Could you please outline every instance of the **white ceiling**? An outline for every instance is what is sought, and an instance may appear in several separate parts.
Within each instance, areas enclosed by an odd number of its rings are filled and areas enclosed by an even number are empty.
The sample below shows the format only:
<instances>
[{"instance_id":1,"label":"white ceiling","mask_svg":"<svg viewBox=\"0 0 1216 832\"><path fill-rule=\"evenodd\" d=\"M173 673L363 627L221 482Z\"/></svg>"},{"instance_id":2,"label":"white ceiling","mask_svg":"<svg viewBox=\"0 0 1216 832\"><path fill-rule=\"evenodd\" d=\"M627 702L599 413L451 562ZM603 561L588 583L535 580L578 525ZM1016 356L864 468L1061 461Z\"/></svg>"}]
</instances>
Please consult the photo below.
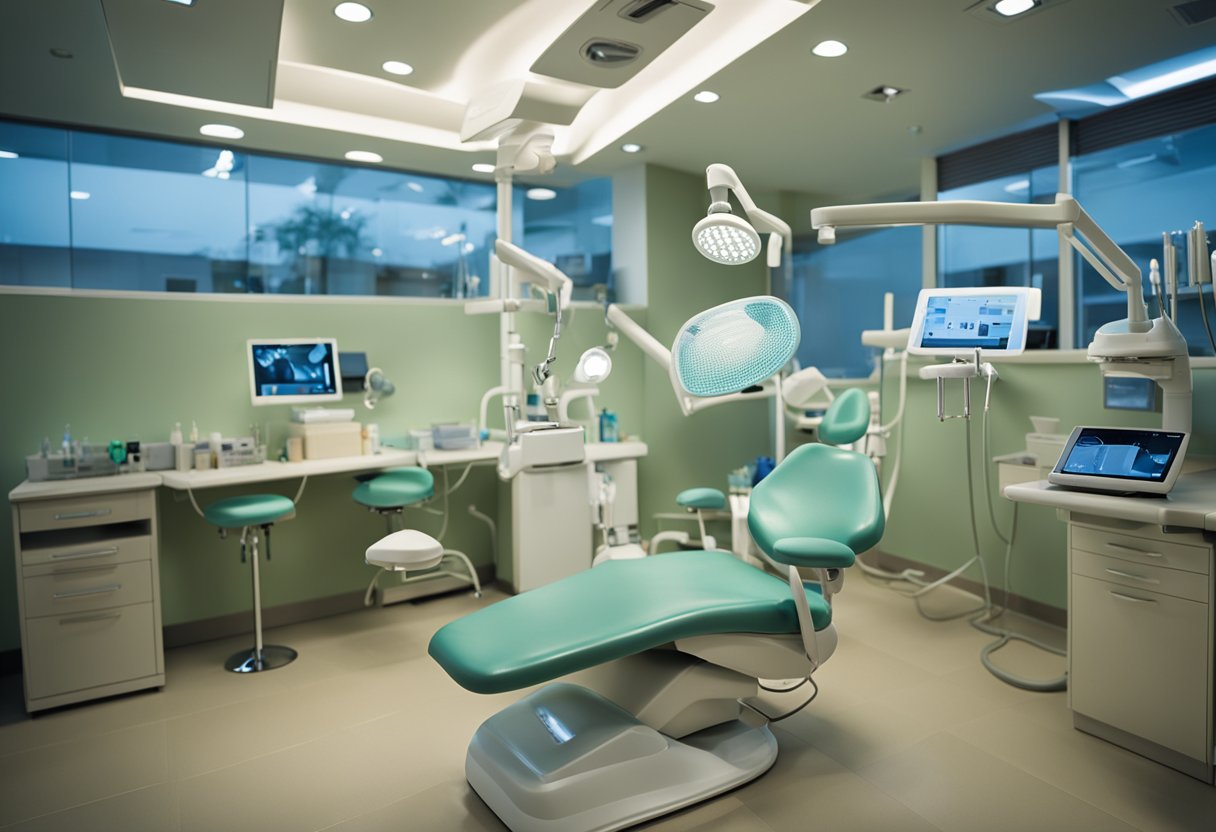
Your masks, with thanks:
<instances>
[{"instance_id":1,"label":"white ceiling","mask_svg":"<svg viewBox=\"0 0 1216 832\"><path fill-rule=\"evenodd\" d=\"M1039 12L1006 23L973 11L970 0L712 0L718 7L671 50L619 90L596 93L575 124L588 159L576 166L561 158L559 182L606 173L643 161L698 172L711 162L731 163L751 189L789 190L853 200L916 191L921 159L1054 116L1033 94L1094 83L1119 72L1216 43L1216 20L1186 28L1170 14L1171 0L1052 0ZM239 124L247 133L241 147L329 159L355 148L377 150L391 167L470 177L470 163L494 161L488 142L465 148L449 139L469 98L494 82L519 76L574 19L595 3L585 0L368 0L377 15L369 24L346 24L331 15L335 0L285 0L281 34L252 45L230 0L198 0L196 9L170 9L185 14L227 4L229 12L193 18L185 41L178 26L142 33L148 59L216 67L277 54L275 96L306 121L325 110L324 127L304 127L251 110L223 114L122 96L101 0L5 0L0 24L0 115L203 141L196 130L205 120ZM816 58L808 49L827 37L847 42L849 54L837 59ZM888 104L865 100L862 94L885 83L912 91ZM164 18L165 0L105 0L105 7L146 8ZM409 62L417 71L404 79L387 76L378 66L390 57ZM402 140L408 126L442 138L443 148ZM721 100L708 106L692 102L690 93L703 87L720 92ZM762 36L757 26L781 29L735 60L731 57ZM628 139L646 146L638 157L620 152L619 143ZM732 21L728 28L709 29L709 20ZM69 50L71 58L55 58L50 50Z\"/></svg>"}]
</instances>

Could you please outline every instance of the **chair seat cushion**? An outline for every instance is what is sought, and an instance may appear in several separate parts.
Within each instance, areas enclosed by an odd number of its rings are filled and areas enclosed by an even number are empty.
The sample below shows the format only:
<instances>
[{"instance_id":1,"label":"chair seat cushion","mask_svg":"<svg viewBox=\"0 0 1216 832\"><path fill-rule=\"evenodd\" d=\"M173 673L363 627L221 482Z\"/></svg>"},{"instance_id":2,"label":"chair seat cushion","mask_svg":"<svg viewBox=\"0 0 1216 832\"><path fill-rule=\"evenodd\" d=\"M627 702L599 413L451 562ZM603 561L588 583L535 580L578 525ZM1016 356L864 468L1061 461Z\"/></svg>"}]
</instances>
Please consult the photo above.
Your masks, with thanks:
<instances>
[{"instance_id":1,"label":"chair seat cushion","mask_svg":"<svg viewBox=\"0 0 1216 832\"><path fill-rule=\"evenodd\" d=\"M715 510L723 509L726 504L726 496L719 490L706 487L699 487L685 490L679 493L676 498L677 504L685 508Z\"/></svg>"},{"instance_id":2,"label":"chair seat cushion","mask_svg":"<svg viewBox=\"0 0 1216 832\"><path fill-rule=\"evenodd\" d=\"M352 496L355 501L370 508L379 509L398 508L415 504L430 498L434 495L434 478L430 471L416 467L405 467L386 470L373 478L359 484L355 489Z\"/></svg>"},{"instance_id":3,"label":"chair seat cushion","mask_svg":"<svg viewBox=\"0 0 1216 832\"><path fill-rule=\"evenodd\" d=\"M477 693L496 693L518 689L684 638L722 633L796 634L800 629L788 582L748 565L723 551L675 552L638 559L609 561L593 569L502 601L443 626L430 641L429 654L462 686ZM830 624L831 609L815 589L806 589L814 627L819 631Z\"/></svg>"},{"instance_id":4,"label":"chair seat cushion","mask_svg":"<svg viewBox=\"0 0 1216 832\"><path fill-rule=\"evenodd\" d=\"M291 499L282 495L264 494L240 496L218 501L207 506L203 511L205 519L210 523L222 528L237 528L264 525L294 516L295 506Z\"/></svg>"}]
</instances>

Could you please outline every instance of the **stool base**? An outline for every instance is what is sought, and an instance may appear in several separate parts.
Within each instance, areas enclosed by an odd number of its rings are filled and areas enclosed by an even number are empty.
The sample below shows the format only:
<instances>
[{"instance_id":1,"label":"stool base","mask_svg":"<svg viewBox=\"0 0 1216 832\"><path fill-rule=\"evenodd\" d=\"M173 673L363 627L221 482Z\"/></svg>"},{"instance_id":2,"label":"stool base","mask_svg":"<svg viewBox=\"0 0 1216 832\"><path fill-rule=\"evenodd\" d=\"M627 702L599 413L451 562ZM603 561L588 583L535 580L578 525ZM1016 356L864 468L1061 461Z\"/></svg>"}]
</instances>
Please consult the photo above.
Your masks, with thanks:
<instances>
[{"instance_id":1,"label":"stool base","mask_svg":"<svg viewBox=\"0 0 1216 832\"><path fill-rule=\"evenodd\" d=\"M259 662L256 649L245 650L234 654L226 660L224 666L226 670L238 673L248 673L272 670L289 664L298 657L298 652L289 647L274 645L264 645L261 651L261 658Z\"/></svg>"}]
</instances>

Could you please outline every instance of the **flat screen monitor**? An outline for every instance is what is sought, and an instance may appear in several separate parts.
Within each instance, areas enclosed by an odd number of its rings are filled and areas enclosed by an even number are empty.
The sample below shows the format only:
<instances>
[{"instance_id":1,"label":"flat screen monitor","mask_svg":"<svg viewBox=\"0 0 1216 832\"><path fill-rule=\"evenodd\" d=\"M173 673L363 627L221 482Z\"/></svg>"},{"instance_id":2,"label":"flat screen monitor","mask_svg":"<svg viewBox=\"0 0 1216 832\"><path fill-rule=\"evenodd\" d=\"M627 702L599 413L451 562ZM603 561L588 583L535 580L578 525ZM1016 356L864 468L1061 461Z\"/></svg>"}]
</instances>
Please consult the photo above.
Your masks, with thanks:
<instances>
[{"instance_id":1,"label":"flat screen monitor","mask_svg":"<svg viewBox=\"0 0 1216 832\"><path fill-rule=\"evenodd\" d=\"M329 338L284 338L280 339L252 339L247 342L250 387L252 403L256 406L278 404L318 404L341 400L342 388L336 339Z\"/></svg>"},{"instance_id":2,"label":"flat screen monitor","mask_svg":"<svg viewBox=\"0 0 1216 832\"><path fill-rule=\"evenodd\" d=\"M1048 479L1053 484L1106 491L1165 494L1172 488L1181 470L1190 435L1185 432L1145 429L1109 428L1079 426L1074 429Z\"/></svg>"},{"instance_id":3,"label":"flat screen monitor","mask_svg":"<svg viewBox=\"0 0 1216 832\"><path fill-rule=\"evenodd\" d=\"M985 355L1017 355L1025 349L1029 320L1038 317L1040 294L1038 289L1023 287L986 287L922 289L919 294L908 343L908 352L915 355L958 356L973 355L977 347Z\"/></svg>"}]
</instances>

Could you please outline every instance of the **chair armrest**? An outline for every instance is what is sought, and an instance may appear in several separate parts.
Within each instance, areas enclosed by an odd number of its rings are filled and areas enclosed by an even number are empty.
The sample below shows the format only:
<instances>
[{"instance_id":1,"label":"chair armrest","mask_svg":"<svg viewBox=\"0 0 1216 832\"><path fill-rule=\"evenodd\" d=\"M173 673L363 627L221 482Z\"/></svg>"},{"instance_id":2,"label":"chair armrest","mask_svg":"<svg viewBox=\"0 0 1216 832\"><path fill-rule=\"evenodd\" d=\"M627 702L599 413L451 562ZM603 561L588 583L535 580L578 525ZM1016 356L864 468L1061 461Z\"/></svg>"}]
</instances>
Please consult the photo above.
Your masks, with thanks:
<instances>
[{"instance_id":1,"label":"chair armrest","mask_svg":"<svg viewBox=\"0 0 1216 832\"><path fill-rule=\"evenodd\" d=\"M847 545L831 539L811 537L780 538L774 545L772 557L782 563L795 566L828 569L842 569L853 565L855 561L855 553Z\"/></svg>"}]
</instances>

